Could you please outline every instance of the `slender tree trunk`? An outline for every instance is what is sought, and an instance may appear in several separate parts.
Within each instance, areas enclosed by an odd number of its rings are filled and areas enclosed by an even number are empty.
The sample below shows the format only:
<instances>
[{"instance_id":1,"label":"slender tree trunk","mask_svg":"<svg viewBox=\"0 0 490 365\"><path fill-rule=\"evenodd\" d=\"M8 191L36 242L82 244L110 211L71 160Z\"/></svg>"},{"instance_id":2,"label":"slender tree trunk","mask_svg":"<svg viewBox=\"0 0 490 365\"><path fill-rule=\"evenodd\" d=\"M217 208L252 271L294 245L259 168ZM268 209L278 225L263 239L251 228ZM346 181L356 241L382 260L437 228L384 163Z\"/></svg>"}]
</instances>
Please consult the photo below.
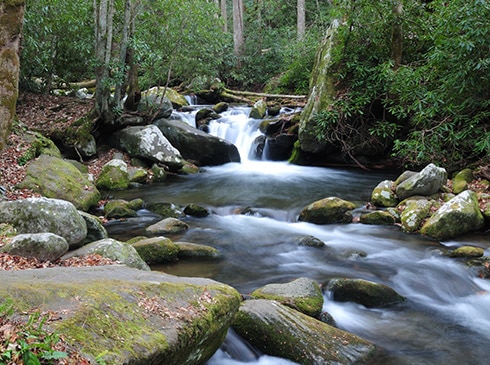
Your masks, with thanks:
<instances>
[{"instance_id":1,"label":"slender tree trunk","mask_svg":"<svg viewBox=\"0 0 490 365\"><path fill-rule=\"evenodd\" d=\"M223 30L225 33L228 32L228 26L227 11L227 7L226 0L220 0L220 6L221 16L223 20Z\"/></svg>"},{"instance_id":2,"label":"slender tree trunk","mask_svg":"<svg viewBox=\"0 0 490 365\"><path fill-rule=\"evenodd\" d=\"M241 57L243 53L244 45L244 32L243 11L244 13L243 6L243 0L233 0L233 29L234 49L234 53L237 58Z\"/></svg>"},{"instance_id":3,"label":"slender tree trunk","mask_svg":"<svg viewBox=\"0 0 490 365\"><path fill-rule=\"evenodd\" d=\"M119 66L121 69L121 74L125 74L126 63L127 57L128 44L130 36L131 21L132 9L132 0L126 0L124 10L124 18L122 30L122 35L120 49L119 62ZM115 93L114 98L117 103L125 96L127 83L127 78L121 77L117 82L115 89Z\"/></svg>"},{"instance_id":4,"label":"slender tree trunk","mask_svg":"<svg viewBox=\"0 0 490 365\"><path fill-rule=\"evenodd\" d=\"M403 44L403 31L402 24L403 6L402 1L398 1L393 7L392 11L394 16L394 21L392 33L391 48L391 57L394 64L393 68L396 70L398 69L402 62Z\"/></svg>"},{"instance_id":5,"label":"slender tree trunk","mask_svg":"<svg viewBox=\"0 0 490 365\"><path fill-rule=\"evenodd\" d=\"M16 104L18 96L18 86L20 66L19 57L19 49L24 13L25 0L15 0L17 1L0 2L0 102L0 151L3 150L9 137L16 109Z\"/></svg>"},{"instance_id":6,"label":"slender tree trunk","mask_svg":"<svg viewBox=\"0 0 490 365\"><path fill-rule=\"evenodd\" d=\"M297 0L297 37L298 41L301 41L304 37L306 26L305 0Z\"/></svg>"}]
</instances>

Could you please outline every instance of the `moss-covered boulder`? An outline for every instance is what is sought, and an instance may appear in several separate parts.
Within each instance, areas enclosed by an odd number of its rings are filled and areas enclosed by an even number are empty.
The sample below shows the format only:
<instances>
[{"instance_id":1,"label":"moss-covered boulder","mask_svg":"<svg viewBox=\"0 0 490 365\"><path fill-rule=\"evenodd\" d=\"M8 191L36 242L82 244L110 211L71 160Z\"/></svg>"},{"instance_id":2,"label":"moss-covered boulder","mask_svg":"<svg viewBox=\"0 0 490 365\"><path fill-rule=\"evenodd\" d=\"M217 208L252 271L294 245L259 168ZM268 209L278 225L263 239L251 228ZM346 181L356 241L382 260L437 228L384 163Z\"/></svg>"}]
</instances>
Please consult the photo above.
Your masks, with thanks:
<instances>
[{"instance_id":1,"label":"moss-covered boulder","mask_svg":"<svg viewBox=\"0 0 490 365\"><path fill-rule=\"evenodd\" d=\"M357 206L353 203L336 197L329 197L312 203L302 210L299 215L298 220L318 224L348 223L352 221L352 216L350 212L352 210Z\"/></svg>"},{"instance_id":2,"label":"moss-covered boulder","mask_svg":"<svg viewBox=\"0 0 490 365\"><path fill-rule=\"evenodd\" d=\"M374 225L393 225L395 222L395 218L389 211L381 210L376 210L378 211L369 212L361 214L360 219L360 223Z\"/></svg>"},{"instance_id":3,"label":"moss-covered boulder","mask_svg":"<svg viewBox=\"0 0 490 365\"><path fill-rule=\"evenodd\" d=\"M478 195L478 199L482 201L482 213L488 225L490 222L490 194L486 193L481 193L479 194Z\"/></svg>"},{"instance_id":4,"label":"moss-covered boulder","mask_svg":"<svg viewBox=\"0 0 490 365\"><path fill-rule=\"evenodd\" d=\"M148 176L148 172L146 169L142 168L133 168L128 171L130 184L131 183L144 184L147 182Z\"/></svg>"},{"instance_id":5,"label":"moss-covered boulder","mask_svg":"<svg viewBox=\"0 0 490 365\"><path fill-rule=\"evenodd\" d=\"M127 189L129 185L129 175L127 165L123 160L117 159L112 159L104 165L96 181L96 185L98 189L103 190L120 190Z\"/></svg>"},{"instance_id":6,"label":"moss-covered boulder","mask_svg":"<svg viewBox=\"0 0 490 365\"><path fill-rule=\"evenodd\" d=\"M164 100L168 100L170 103L170 107L176 108L176 109L180 108L184 106L188 106L189 104L186 98L181 94L171 88L167 87L153 87L149 89L142 92L143 101L150 100L158 106L158 104L161 104L161 97L164 96ZM170 115L169 113L165 118Z\"/></svg>"},{"instance_id":7,"label":"moss-covered boulder","mask_svg":"<svg viewBox=\"0 0 490 365\"><path fill-rule=\"evenodd\" d=\"M420 227L423 222L429 214L430 210L434 203L424 197L417 198L413 197L402 202L401 206L404 207L400 216L401 223L403 231L408 232L416 232Z\"/></svg>"},{"instance_id":8,"label":"moss-covered boulder","mask_svg":"<svg viewBox=\"0 0 490 365\"><path fill-rule=\"evenodd\" d=\"M398 203L398 199L393 189L393 181L388 180L384 180L377 185L373 190L371 198L371 203L378 207L395 207Z\"/></svg>"},{"instance_id":9,"label":"moss-covered boulder","mask_svg":"<svg viewBox=\"0 0 490 365\"><path fill-rule=\"evenodd\" d=\"M114 199L116 200L111 200L107 202L104 206L104 214L106 218L111 219L128 218L137 216L137 212L131 207L129 202L125 200L119 199Z\"/></svg>"},{"instance_id":10,"label":"moss-covered boulder","mask_svg":"<svg viewBox=\"0 0 490 365\"><path fill-rule=\"evenodd\" d=\"M461 193L441 206L424 224L420 231L423 234L438 240L443 240L455 237L465 233L480 229L484 226L485 222L484 218L480 210L477 194L471 190L466 190Z\"/></svg>"},{"instance_id":11,"label":"moss-covered boulder","mask_svg":"<svg viewBox=\"0 0 490 365\"><path fill-rule=\"evenodd\" d=\"M109 238L90 243L78 249L69 252L61 258L65 259L73 257L78 257L90 254L97 254L130 267L145 271L149 271L150 269L146 263L139 255L135 248L128 244Z\"/></svg>"},{"instance_id":12,"label":"moss-covered boulder","mask_svg":"<svg viewBox=\"0 0 490 365\"><path fill-rule=\"evenodd\" d=\"M154 213L160 215L164 218L177 218L182 217L185 215L179 207L172 203L164 202L148 202L145 207L145 208Z\"/></svg>"},{"instance_id":13,"label":"moss-covered boulder","mask_svg":"<svg viewBox=\"0 0 490 365\"><path fill-rule=\"evenodd\" d=\"M99 217L80 211L80 214L84 220L86 224L87 228L87 234L85 239L83 243L85 244L103 239L108 238L108 233L104 226L103 227L102 221Z\"/></svg>"},{"instance_id":14,"label":"moss-covered boulder","mask_svg":"<svg viewBox=\"0 0 490 365\"><path fill-rule=\"evenodd\" d=\"M145 233L151 236L154 236L167 234L183 232L189 228L188 224L178 219L174 218L166 218L150 226L145 229Z\"/></svg>"},{"instance_id":15,"label":"moss-covered boulder","mask_svg":"<svg viewBox=\"0 0 490 365\"><path fill-rule=\"evenodd\" d=\"M447 181L447 173L444 168L440 168L432 163L428 165L418 173L411 176L407 179L396 185L396 193L399 199L403 200L411 196L421 195L422 196L429 196L436 193L441 190L441 189Z\"/></svg>"},{"instance_id":16,"label":"moss-covered boulder","mask_svg":"<svg viewBox=\"0 0 490 365\"><path fill-rule=\"evenodd\" d=\"M216 104L212 107L212 109L214 112L219 114L224 112L228 110L229 106L229 104L225 102L220 102Z\"/></svg>"},{"instance_id":17,"label":"moss-covered boulder","mask_svg":"<svg viewBox=\"0 0 490 365\"><path fill-rule=\"evenodd\" d=\"M141 258L148 264L155 264L173 261L176 261L178 257L179 249L177 245L172 242L169 238L163 237L153 237L151 238L147 238L141 239L131 243L131 246L135 248Z\"/></svg>"},{"instance_id":18,"label":"moss-covered boulder","mask_svg":"<svg viewBox=\"0 0 490 365\"><path fill-rule=\"evenodd\" d=\"M452 189L455 194L458 194L467 189L469 183L474 179L472 170L467 168L460 171L454 176L453 181L453 185Z\"/></svg>"},{"instance_id":19,"label":"moss-covered boulder","mask_svg":"<svg viewBox=\"0 0 490 365\"><path fill-rule=\"evenodd\" d=\"M255 119L263 119L265 116L267 112L267 105L265 101L261 99L256 102L251 109L249 117Z\"/></svg>"},{"instance_id":20,"label":"moss-covered boulder","mask_svg":"<svg viewBox=\"0 0 490 365\"><path fill-rule=\"evenodd\" d=\"M366 363L376 355L377 349L373 344L354 335L331 326L277 302L263 299L243 301L233 324L235 331L263 353L288 359L304 365L333 364L351 364Z\"/></svg>"},{"instance_id":21,"label":"moss-covered boulder","mask_svg":"<svg viewBox=\"0 0 490 365\"><path fill-rule=\"evenodd\" d=\"M209 279L191 278L181 278L158 272L145 272L121 266L77 267L13 271L0 271L0 302L8 298L12 300L19 319L27 320L29 316L20 313L31 313L33 309L55 315L57 319L44 325L60 334L69 345L78 350L92 363L128 364L196 365L205 363L220 346L239 307L240 297L237 291L226 285Z\"/></svg>"},{"instance_id":22,"label":"moss-covered boulder","mask_svg":"<svg viewBox=\"0 0 490 365\"><path fill-rule=\"evenodd\" d=\"M52 233L63 237L68 243L71 249L79 247L83 242L87 235L87 227L85 221L73 204L67 201L58 199L38 198L28 198L28 199L0 202L0 223L7 223L13 226L19 234L24 233Z\"/></svg>"},{"instance_id":23,"label":"moss-covered boulder","mask_svg":"<svg viewBox=\"0 0 490 365\"><path fill-rule=\"evenodd\" d=\"M183 212L187 215L195 217L201 218L205 217L209 215L209 211L204 207L197 204L191 203L185 207Z\"/></svg>"},{"instance_id":24,"label":"moss-covered boulder","mask_svg":"<svg viewBox=\"0 0 490 365\"><path fill-rule=\"evenodd\" d=\"M323 296L320 288L317 282L311 279L302 277L288 283L280 284L269 284L252 292L251 297L263 299L274 300L315 318L319 316L322 310L323 302Z\"/></svg>"},{"instance_id":25,"label":"moss-covered boulder","mask_svg":"<svg viewBox=\"0 0 490 365\"><path fill-rule=\"evenodd\" d=\"M331 279L327 286L326 290L331 292L334 301L347 302L355 302L369 308L374 308L383 307L403 302L405 298L389 287L385 285L361 279L339 279Z\"/></svg>"},{"instance_id":26,"label":"moss-covered boulder","mask_svg":"<svg viewBox=\"0 0 490 365\"><path fill-rule=\"evenodd\" d=\"M69 162L59 158L47 155L41 155L38 159L31 161L27 167L25 179L17 187L30 189L48 198L62 199L71 202L77 209L88 211L91 207L96 206L100 198L100 193L93 183L88 179L88 175L83 174Z\"/></svg>"},{"instance_id":27,"label":"moss-covered boulder","mask_svg":"<svg viewBox=\"0 0 490 365\"><path fill-rule=\"evenodd\" d=\"M478 258L483 256L484 255L484 251L483 249L479 247L469 246L462 246L454 250L450 253L450 257L459 258Z\"/></svg>"},{"instance_id":28,"label":"moss-covered boulder","mask_svg":"<svg viewBox=\"0 0 490 365\"><path fill-rule=\"evenodd\" d=\"M33 234L21 234L13 237L11 241L1 248L0 252L5 252L14 255L25 257L30 257L35 258L41 261L55 261L69 250L69 246L66 240L62 237L52 233L35 233Z\"/></svg>"},{"instance_id":29,"label":"moss-covered boulder","mask_svg":"<svg viewBox=\"0 0 490 365\"><path fill-rule=\"evenodd\" d=\"M178 248L178 258L218 258L222 257L221 252L215 248L207 245L198 244L187 242L175 242L175 244Z\"/></svg>"}]
</instances>

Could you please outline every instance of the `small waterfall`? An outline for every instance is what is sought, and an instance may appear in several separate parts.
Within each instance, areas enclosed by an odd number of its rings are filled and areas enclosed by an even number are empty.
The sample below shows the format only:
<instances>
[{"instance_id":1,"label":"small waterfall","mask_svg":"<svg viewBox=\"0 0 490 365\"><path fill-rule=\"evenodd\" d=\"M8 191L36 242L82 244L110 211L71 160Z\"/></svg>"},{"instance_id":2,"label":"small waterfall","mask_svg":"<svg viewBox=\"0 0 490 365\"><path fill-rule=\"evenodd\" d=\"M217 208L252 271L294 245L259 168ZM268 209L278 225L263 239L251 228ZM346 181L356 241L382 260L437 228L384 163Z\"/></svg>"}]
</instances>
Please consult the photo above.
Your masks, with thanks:
<instances>
[{"instance_id":1,"label":"small waterfall","mask_svg":"<svg viewBox=\"0 0 490 365\"><path fill-rule=\"evenodd\" d=\"M185 95L185 99L186 99L190 106L193 106L197 105L197 96L193 94L189 95Z\"/></svg>"}]
</instances>

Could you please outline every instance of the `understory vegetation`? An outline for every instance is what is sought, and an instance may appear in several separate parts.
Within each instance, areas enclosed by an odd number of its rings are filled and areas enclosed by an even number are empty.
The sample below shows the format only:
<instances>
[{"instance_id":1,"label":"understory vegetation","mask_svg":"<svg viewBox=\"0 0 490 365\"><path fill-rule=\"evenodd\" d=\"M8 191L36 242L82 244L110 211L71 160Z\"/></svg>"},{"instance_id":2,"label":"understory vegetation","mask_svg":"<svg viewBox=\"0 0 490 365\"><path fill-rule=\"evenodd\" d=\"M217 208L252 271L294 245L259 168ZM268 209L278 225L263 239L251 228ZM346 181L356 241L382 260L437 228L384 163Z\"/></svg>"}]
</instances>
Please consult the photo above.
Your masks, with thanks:
<instances>
[{"instance_id":1,"label":"understory vegetation","mask_svg":"<svg viewBox=\"0 0 490 365\"><path fill-rule=\"evenodd\" d=\"M490 3L486 0L454 1L432 0L402 1L364 0L330 1L326 0L306 1L306 33L301 37L297 37L296 2L264 0L244 0L244 49L239 56L233 52L233 9L231 1L226 1L227 17L214 1L198 0L190 2L183 0L114 0L113 40L116 44L125 42L121 25L131 21L130 38L127 42L138 71L139 86L142 90L158 85L184 88L190 92L206 88L218 79L226 87L285 94L309 94L310 77L317 49L329 26L336 20L340 23L334 48L330 74L335 81L336 94L331 105L314 116L317 124L317 138L340 146L344 154L354 156L358 150L369 149L385 151L402 166L420 166L432 161L446 167L456 168L487 156L490 149ZM27 0L22 49L21 88L47 92L65 83L95 78L96 70L100 63L94 51L95 38L92 2L68 0ZM123 58L111 65L108 84L123 85L130 66ZM125 6L129 2L132 7L131 17L126 18Z\"/></svg>"}]
</instances>

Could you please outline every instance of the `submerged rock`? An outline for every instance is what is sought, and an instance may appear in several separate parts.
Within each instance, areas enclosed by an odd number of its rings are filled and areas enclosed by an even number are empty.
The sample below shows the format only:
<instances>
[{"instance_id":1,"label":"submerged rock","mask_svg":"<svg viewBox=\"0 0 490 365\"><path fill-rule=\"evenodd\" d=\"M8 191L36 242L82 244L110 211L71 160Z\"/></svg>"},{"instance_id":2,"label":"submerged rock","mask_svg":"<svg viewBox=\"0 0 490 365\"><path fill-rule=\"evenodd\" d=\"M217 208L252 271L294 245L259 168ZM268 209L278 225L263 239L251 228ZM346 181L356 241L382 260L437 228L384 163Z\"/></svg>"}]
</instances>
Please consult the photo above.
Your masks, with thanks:
<instances>
[{"instance_id":1,"label":"submerged rock","mask_svg":"<svg viewBox=\"0 0 490 365\"><path fill-rule=\"evenodd\" d=\"M286 358L304 365L333 364L350 364L366 362L374 357L377 349L373 344L354 335L331 326L286 306L275 301L260 299L243 301L232 325L236 332L265 354Z\"/></svg>"}]
</instances>

